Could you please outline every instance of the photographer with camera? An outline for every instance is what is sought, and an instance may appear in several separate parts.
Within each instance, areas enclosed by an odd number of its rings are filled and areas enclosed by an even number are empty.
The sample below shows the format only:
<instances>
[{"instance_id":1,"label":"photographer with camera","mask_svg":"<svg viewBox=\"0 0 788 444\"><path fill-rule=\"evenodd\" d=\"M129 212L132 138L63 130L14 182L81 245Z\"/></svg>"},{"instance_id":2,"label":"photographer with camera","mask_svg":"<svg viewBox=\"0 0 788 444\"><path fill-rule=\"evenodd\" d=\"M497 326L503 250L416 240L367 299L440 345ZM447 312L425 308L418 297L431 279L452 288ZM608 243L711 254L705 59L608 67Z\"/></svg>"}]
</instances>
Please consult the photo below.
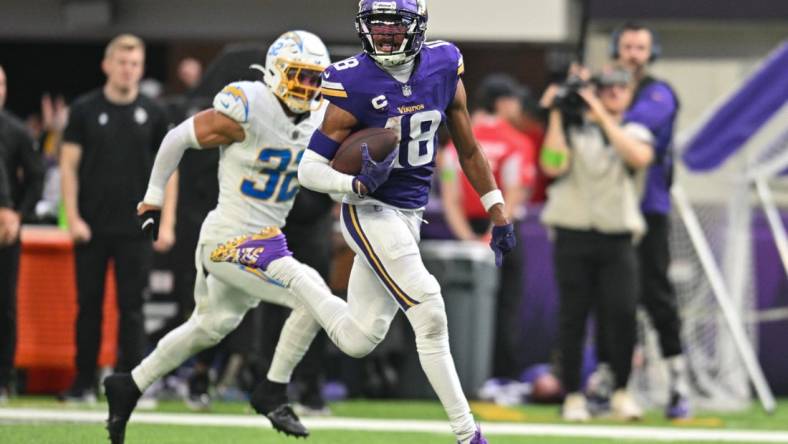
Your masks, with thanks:
<instances>
[{"instance_id":1,"label":"photographer with camera","mask_svg":"<svg viewBox=\"0 0 788 444\"><path fill-rule=\"evenodd\" d=\"M636 83L635 97L625 115L625 121L637 122L647 127L654 136L654 160L646 173L641 208L648 228L646 234L638 246L641 286L639 299L658 335L660 349L669 373L665 414L668 419L691 417L688 370L681 339L681 324L676 293L668 276L668 268L670 263L669 240L670 187L672 182L673 164L671 150L675 122L679 108L679 101L673 88L665 81L651 76L647 67L661 55L661 47L657 34L649 28L635 22L627 22L611 34L610 57L633 75ZM602 341L598 341L597 356L600 363L592 377L595 383L589 385L587 392L593 410L603 411L608 403L612 377L607 364L609 353ZM603 328L598 333L604 334Z\"/></svg>"},{"instance_id":2,"label":"photographer with camera","mask_svg":"<svg viewBox=\"0 0 788 444\"><path fill-rule=\"evenodd\" d=\"M551 85L542 97L542 105L550 109L547 131L540 161L541 166L547 175L556 179L548 189L548 200L542 215L542 222L550 228L554 243L554 265L559 291L559 337L561 377L567 395L561 416L567 421L584 421L590 418L585 398L581 391L581 367L587 320L592 310L599 314L598 324L605 324L604 341L609 351L616 389L611 402L613 416L623 419L639 419L643 412L626 390L636 335L636 308L638 288L635 244L645 232L645 223L639 208L638 182L653 159L653 135L644 125L622 121L633 96L634 88L631 73L622 69L606 69L590 83L587 69L573 66L568 80L563 86Z\"/></svg>"}]
</instances>

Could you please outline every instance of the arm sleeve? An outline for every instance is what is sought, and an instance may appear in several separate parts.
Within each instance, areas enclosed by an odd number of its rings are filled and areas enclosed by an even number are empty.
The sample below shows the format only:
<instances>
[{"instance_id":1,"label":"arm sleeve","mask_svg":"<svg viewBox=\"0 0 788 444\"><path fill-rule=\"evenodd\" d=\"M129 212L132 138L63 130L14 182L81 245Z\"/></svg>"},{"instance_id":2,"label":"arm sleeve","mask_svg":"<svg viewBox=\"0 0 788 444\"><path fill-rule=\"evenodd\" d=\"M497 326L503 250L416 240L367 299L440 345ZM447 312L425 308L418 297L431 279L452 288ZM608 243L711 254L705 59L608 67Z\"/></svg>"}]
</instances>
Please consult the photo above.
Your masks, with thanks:
<instances>
[{"instance_id":1,"label":"arm sleeve","mask_svg":"<svg viewBox=\"0 0 788 444\"><path fill-rule=\"evenodd\" d=\"M185 151L190 147L199 147L194 127L194 118L191 117L169 131L165 136L157 153L151 173L147 190L143 202L151 205L162 206L164 201L164 192L167 182L177 167Z\"/></svg>"},{"instance_id":2,"label":"arm sleeve","mask_svg":"<svg viewBox=\"0 0 788 444\"><path fill-rule=\"evenodd\" d=\"M298 168L298 179L300 184L305 187L314 191L325 193L338 193L347 194L353 192L353 176L342 173L332 168L329 164L329 160L311 149L307 149L304 153Z\"/></svg>"},{"instance_id":3,"label":"arm sleeve","mask_svg":"<svg viewBox=\"0 0 788 444\"><path fill-rule=\"evenodd\" d=\"M627 113L626 120L637 122L644 125L653 132L655 132L672 119L676 112L678 104L672 90L665 83L658 83L648 87L639 95L631 109Z\"/></svg>"},{"instance_id":4,"label":"arm sleeve","mask_svg":"<svg viewBox=\"0 0 788 444\"><path fill-rule=\"evenodd\" d=\"M44 168L43 161L39 153L35 148L35 142L27 133L21 132L18 137L18 150L19 162L23 172L22 194L18 203L17 211L24 216L32 214L38 201L40 200L43 189L44 173Z\"/></svg>"},{"instance_id":5,"label":"arm sleeve","mask_svg":"<svg viewBox=\"0 0 788 444\"><path fill-rule=\"evenodd\" d=\"M4 163L0 160L0 208L12 208L13 204L11 200L10 191L10 184L8 175Z\"/></svg>"}]
</instances>

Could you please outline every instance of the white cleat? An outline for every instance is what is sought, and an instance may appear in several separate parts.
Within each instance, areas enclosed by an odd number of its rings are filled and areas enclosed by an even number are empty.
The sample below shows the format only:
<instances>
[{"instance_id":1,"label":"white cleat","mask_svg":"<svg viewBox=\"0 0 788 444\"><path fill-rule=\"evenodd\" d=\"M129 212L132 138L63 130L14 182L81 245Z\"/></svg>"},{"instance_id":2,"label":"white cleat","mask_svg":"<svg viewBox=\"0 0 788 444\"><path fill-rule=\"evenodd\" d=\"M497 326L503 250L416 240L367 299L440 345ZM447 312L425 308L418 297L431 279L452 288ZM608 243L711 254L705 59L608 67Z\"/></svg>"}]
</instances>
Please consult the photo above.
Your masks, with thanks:
<instances>
[{"instance_id":1,"label":"white cleat","mask_svg":"<svg viewBox=\"0 0 788 444\"><path fill-rule=\"evenodd\" d=\"M588 410L585 396L580 393L572 393L567 395L563 404L561 416L564 421L573 422L586 422L590 420L591 416Z\"/></svg>"},{"instance_id":2,"label":"white cleat","mask_svg":"<svg viewBox=\"0 0 788 444\"><path fill-rule=\"evenodd\" d=\"M643 411L631 395L626 389L618 389L613 395L611 402L611 410L613 418L626 421L637 421L642 419L644 414Z\"/></svg>"}]
</instances>

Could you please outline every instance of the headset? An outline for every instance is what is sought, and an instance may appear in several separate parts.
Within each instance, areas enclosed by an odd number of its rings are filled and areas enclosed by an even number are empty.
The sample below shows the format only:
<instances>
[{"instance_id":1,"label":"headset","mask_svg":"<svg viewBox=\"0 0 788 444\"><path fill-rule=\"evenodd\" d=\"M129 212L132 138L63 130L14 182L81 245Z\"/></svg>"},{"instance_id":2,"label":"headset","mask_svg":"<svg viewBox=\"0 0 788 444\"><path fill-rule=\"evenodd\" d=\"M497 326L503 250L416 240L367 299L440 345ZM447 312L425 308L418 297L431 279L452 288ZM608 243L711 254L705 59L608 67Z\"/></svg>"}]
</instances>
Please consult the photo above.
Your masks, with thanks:
<instances>
[{"instance_id":1,"label":"headset","mask_svg":"<svg viewBox=\"0 0 788 444\"><path fill-rule=\"evenodd\" d=\"M647 30L651 36L651 49L649 63L655 62L661 55L662 50L659 36L655 31L648 27L634 22L628 22L617 28L612 34L609 47L609 52L611 59L617 59L619 55L618 52L619 40L622 33L631 30Z\"/></svg>"}]
</instances>

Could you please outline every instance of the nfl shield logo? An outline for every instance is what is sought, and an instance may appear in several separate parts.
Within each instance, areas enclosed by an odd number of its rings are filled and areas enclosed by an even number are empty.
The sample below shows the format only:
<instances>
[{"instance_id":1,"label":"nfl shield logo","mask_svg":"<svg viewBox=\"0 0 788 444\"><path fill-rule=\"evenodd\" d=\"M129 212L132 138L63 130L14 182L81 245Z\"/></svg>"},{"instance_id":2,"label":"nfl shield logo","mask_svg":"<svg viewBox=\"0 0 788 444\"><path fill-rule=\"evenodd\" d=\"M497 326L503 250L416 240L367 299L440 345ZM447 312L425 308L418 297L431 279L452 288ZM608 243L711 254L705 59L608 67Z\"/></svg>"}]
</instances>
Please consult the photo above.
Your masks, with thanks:
<instances>
[{"instance_id":1,"label":"nfl shield logo","mask_svg":"<svg viewBox=\"0 0 788 444\"><path fill-rule=\"evenodd\" d=\"M408 97L412 95L412 91L410 85L405 84L403 85L402 86L402 92L405 97Z\"/></svg>"}]
</instances>

